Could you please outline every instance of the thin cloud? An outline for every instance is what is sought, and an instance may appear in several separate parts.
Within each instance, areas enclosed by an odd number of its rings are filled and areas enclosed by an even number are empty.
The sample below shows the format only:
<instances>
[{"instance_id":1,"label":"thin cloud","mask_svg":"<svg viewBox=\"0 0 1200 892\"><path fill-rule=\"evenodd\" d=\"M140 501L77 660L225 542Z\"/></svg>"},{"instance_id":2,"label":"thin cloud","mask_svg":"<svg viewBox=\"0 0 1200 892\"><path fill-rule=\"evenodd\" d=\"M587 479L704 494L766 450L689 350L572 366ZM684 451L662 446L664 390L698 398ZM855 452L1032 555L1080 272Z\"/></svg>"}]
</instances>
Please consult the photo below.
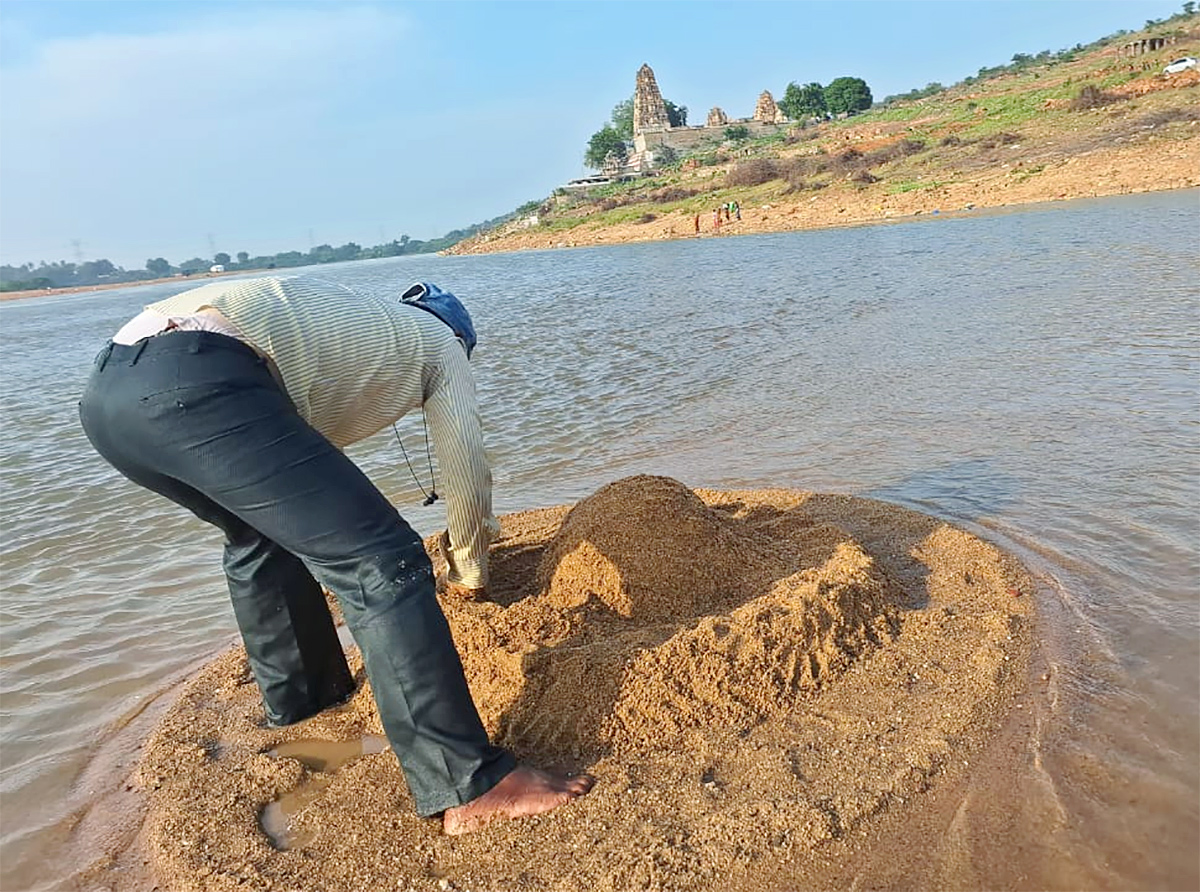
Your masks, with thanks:
<instances>
[{"instance_id":1,"label":"thin cloud","mask_svg":"<svg viewBox=\"0 0 1200 892\"><path fill-rule=\"evenodd\" d=\"M134 232L163 241L162 252L184 240L194 244L215 226L254 217L263 202L294 201L314 169L339 167L336 120L350 116L363 121L387 108L384 92L420 63L405 50L413 38L406 19L387 8L331 5L301 8L255 6L245 15L223 15L149 34L102 34L45 41L0 68L0 224L6 263L49 255L69 237L82 238L90 256L118 257Z\"/></svg>"},{"instance_id":2,"label":"thin cloud","mask_svg":"<svg viewBox=\"0 0 1200 892\"><path fill-rule=\"evenodd\" d=\"M260 7L252 18L205 21L180 30L144 35L99 35L48 41L19 63L0 69L0 85L5 99L1 112L6 126L68 123L73 129L108 122L149 122L161 114L184 115L191 119L221 119L234 114L271 114L276 109L343 99L366 86L381 66L395 67L407 30L404 19L379 8L329 6L299 10L282 8L267 18Z\"/></svg>"}]
</instances>

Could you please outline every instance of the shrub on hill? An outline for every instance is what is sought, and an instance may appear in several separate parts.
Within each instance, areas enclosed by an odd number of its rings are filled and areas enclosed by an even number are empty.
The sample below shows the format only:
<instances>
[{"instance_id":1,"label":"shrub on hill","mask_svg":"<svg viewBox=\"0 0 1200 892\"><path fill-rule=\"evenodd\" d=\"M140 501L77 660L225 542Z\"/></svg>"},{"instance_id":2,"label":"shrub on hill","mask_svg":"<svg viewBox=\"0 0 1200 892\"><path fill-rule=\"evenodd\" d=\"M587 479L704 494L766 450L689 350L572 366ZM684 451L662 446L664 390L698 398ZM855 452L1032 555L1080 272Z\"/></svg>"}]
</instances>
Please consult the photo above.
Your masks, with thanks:
<instances>
[{"instance_id":1,"label":"shrub on hill","mask_svg":"<svg viewBox=\"0 0 1200 892\"><path fill-rule=\"evenodd\" d=\"M873 175L870 171L865 168L860 168L847 174L847 180L858 185L868 185L879 181L879 178Z\"/></svg>"},{"instance_id":2,"label":"shrub on hill","mask_svg":"<svg viewBox=\"0 0 1200 892\"><path fill-rule=\"evenodd\" d=\"M846 150L827 160L823 167L827 170L839 174L847 173L865 166L864 154L852 148Z\"/></svg>"},{"instance_id":3,"label":"shrub on hill","mask_svg":"<svg viewBox=\"0 0 1200 892\"><path fill-rule=\"evenodd\" d=\"M1076 97L1072 99L1068 107L1072 111L1080 111L1098 108L1116 101L1116 97L1106 93L1094 85L1088 84L1082 87Z\"/></svg>"},{"instance_id":4,"label":"shrub on hill","mask_svg":"<svg viewBox=\"0 0 1200 892\"><path fill-rule=\"evenodd\" d=\"M866 154L863 158L864 162L868 165L882 164L901 159L924 151L926 147L923 141L908 139L902 139L897 142L882 147Z\"/></svg>"},{"instance_id":5,"label":"shrub on hill","mask_svg":"<svg viewBox=\"0 0 1200 892\"><path fill-rule=\"evenodd\" d=\"M668 186L651 193L649 198L656 203L666 203L683 200L698 194L700 190L675 186Z\"/></svg>"},{"instance_id":6,"label":"shrub on hill","mask_svg":"<svg viewBox=\"0 0 1200 892\"><path fill-rule=\"evenodd\" d=\"M978 142L979 147L983 149L991 149L1003 146L1012 145L1020 142L1020 137L1016 134L1009 132L1001 132L980 139Z\"/></svg>"},{"instance_id":7,"label":"shrub on hill","mask_svg":"<svg viewBox=\"0 0 1200 892\"><path fill-rule=\"evenodd\" d=\"M756 186L780 178L780 173L774 160L767 158L758 158L737 163L727 174L726 181L727 186L742 187Z\"/></svg>"}]
</instances>

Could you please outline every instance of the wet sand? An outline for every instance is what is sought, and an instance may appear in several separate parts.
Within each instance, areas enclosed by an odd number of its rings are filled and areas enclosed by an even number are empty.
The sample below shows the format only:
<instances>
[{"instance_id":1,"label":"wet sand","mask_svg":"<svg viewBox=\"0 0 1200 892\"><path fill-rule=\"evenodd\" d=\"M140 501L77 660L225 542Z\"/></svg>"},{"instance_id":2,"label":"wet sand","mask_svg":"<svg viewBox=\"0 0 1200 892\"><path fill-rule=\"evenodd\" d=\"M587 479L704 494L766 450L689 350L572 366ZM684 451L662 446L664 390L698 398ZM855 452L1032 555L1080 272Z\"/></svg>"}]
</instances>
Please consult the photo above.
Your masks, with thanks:
<instances>
[{"instance_id":1,"label":"wet sand","mask_svg":"<svg viewBox=\"0 0 1200 892\"><path fill-rule=\"evenodd\" d=\"M264 727L259 697L240 648L224 654L192 679L151 737L129 786L140 795L141 836L77 877L86 888L130 889L154 882L169 890L774 889L843 885L870 860L880 875L912 878L942 839L902 829L939 826L925 818L938 796L969 774L1028 683L1032 639L1031 580L1014 560L986 542L928 516L874 500L782 490L695 493L668 478L639 476L612 483L578 504L505 516L502 538L492 546L493 582L488 603L442 600L480 712L492 737L540 766L592 772L599 781L590 796L544 816L495 824L466 837L444 837L438 821L416 818L395 757L377 745L382 730L356 650L350 655L361 688L346 705L284 730ZM988 886L966 866L942 882Z\"/></svg>"}]
</instances>

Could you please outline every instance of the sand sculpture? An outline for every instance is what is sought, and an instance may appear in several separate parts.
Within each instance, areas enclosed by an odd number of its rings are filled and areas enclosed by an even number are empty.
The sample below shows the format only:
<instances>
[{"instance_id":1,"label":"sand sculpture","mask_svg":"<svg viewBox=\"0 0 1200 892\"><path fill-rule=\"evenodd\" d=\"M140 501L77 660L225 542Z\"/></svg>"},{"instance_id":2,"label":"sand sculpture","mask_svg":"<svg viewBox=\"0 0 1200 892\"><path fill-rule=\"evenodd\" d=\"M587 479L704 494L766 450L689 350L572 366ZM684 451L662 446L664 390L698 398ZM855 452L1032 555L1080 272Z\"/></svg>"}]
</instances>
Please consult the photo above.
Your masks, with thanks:
<instances>
[{"instance_id":1,"label":"sand sculpture","mask_svg":"<svg viewBox=\"0 0 1200 892\"><path fill-rule=\"evenodd\" d=\"M392 753L371 752L331 773L317 762L280 754L304 751L305 740L350 741L382 733L356 653L351 660L363 686L347 705L288 729L264 728L257 694L239 649L220 658L192 681L149 743L136 777L149 802L144 838L158 878L168 889L644 889L778 888L786 883L818 884L850 840L891 810L919 807L920 793L960 766L959 756L986 739L1024 679L1029 651L1027 577L1012 559L973 536L926 516L870 500L793 491L695 492L668 478L641 476L615 482L575 505L506 516L503 537L492 546L493 580L489 602L443 601L480 712L494 738L541 763L595 773L599 784L589 797L543 817L496 824L468 837L444 837L437 822L415 818ZM295 801L284 836L272 840L261 825L264 812L299 789L309 791Z\"/></svg>"}]
</instances>

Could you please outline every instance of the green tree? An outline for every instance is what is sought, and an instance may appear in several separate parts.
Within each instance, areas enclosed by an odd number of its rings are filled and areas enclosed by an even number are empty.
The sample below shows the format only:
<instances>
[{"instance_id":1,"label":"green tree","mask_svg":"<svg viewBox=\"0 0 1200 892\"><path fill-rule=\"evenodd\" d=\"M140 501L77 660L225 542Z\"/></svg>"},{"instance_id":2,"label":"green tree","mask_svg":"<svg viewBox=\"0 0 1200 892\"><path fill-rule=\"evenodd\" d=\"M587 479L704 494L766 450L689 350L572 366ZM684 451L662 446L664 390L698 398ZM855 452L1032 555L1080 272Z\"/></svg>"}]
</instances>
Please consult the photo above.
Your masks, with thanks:
<instances>
[{"instance_id":1,"label":"green tree","mask_svg":"<svg viewBox=\"0 0 1200 892\"><path fill-rule=\"evenodd\" d=\"M1190 1L1182 3L1182 10L1185 15L1190 16L1194 14L1196 7L1196 3Z\"/></svg>"},{"instance_id":2,"label":"green tree","mask_svg":"<svg viewBox=\"0 0 1200 892\"><path fill-rule=\"evenodd\" d=\"M655 147L653 151L656 166L663 167L675 164L679 159L678 152L673 148L666 145Z\"/></svg>"},{"instance_id":3,"label":"green tree","mask_svg":"<svg viewBox=\"0 0 1200 892\"><path fill-rule=\"evenodd\" d=\"M724 139L732 141L740 141L749 138L749 130L745 125L727 126L723 131Z\"/></svg>"},{"instance_id":4,"label":"green tree","mask_svg":"<svg viewBox=\"0 0 1200 892\"><path fill-rule=\"evenodd\" d=\"M162 278L168 276L171 270L171 264L165 259L160 257L147 260L145 267L151 274L157 278Z\"/></svg>"},{"instance_id":5,"label":"green tree","mask_svg":"<svg viewBox=\"0 0 1200 892\"><path fill-rule=\"evenodd\" d=\"M308 253L311 261L317 263L327 263L334 261L334 250L330 244L323 244L313 247Z\"/></svg>"},{"instance_id":6,"label":"green tree","mask_svg":"<svg viewBox=\"0 0 1200 892\"><path fill-rule=\"evenodd\" d=\"M611 114L611 123L614 130L625 140L632 140L634 136L633 129L634 107L634 101L632 97L615 105Z\"/></svg>"},{"instance_id":7,"label":"green tree","mask_svg":"<svg viewBox=\"0 0 1200 892\"><path fill-rule=\"evenodd\" d=\"M788 84L779 106L786 115L793 120L799 121L811 117L823 116L827 110L824 89L818 82L812 82L803 86L792 82Z\"/></svg>"},{"instance_id":8,"label":"green tree","mask_svg":"<svg viewBox=\"0 0 1200 892\"><path fill-rule=\"evenodd\" d=\"M107 258L85 262L78 267L78 273L81 283L96 281L114 276L119 270Z\"/></svg>"},{"instance_id":9,"label":"green tree","mask_svg":"<svg viewBox=\"0 0 1200 892\"><path fill-rule=\"evenodd\" d=\"M634 99L631 97L615 105L611 114L611 125L626 141L631 141L633 137ZM664 99L664 104L670 126L675 127L683 127L687 125L688 108Z\"/></svg>"},{"instance_id":10,"label":"green tree","mask_svg":"<svg viewBox=\"0 0 1200 892\"><path fill-rule=\"evenodd\" d=\"M868 109L873 101L870 89L863 79L851 77L842 77L836 79L824 88L824 96L827 109L831 114L851 113Z\"/></svg>"},{"instance_id":11,"label":"green tree","mask_svg":"<svg viewBox=\"0 0 1200 892\"><path fill-rule=\"evenodd\" d=\"M241 251L237 253L237 259L238 263L244 265L249 261L249 256L248 252Z\"/></svg>"},{"instance_id":12,"label":"green tree","mask_svg":"<svg viewBox=\"0 0 1200 892\"><path fill-rule=\"evenodd\" d=\"M223 265L227 265L231 263L231 258L229 254L224 252L219 252L214 255L213 260L214 264Z\"/></svg>"},{"instance_id":13,"label":"green tree","mask_svg":"<svg viewBox=\"0 0 1200 892\"><path fill-rule=\"evenodd\" d=\"M610 153L614 154L619 160L624 161L628 154L625 141L613 126L605 125L601 130L592 135L584 158L585 164L594 169L601 169Z\"/></svg>"},{"instance_id":14,"label":"green tree","mask_svg":"<svg viewBox=\"0 0 1200 892\"><path fill-rule=\"evenodd\" d=\"M333 251L332 262L340 262L358 259L362 251L361 246L356 243L349 242Z\"/></svg>"}]
</instances>

